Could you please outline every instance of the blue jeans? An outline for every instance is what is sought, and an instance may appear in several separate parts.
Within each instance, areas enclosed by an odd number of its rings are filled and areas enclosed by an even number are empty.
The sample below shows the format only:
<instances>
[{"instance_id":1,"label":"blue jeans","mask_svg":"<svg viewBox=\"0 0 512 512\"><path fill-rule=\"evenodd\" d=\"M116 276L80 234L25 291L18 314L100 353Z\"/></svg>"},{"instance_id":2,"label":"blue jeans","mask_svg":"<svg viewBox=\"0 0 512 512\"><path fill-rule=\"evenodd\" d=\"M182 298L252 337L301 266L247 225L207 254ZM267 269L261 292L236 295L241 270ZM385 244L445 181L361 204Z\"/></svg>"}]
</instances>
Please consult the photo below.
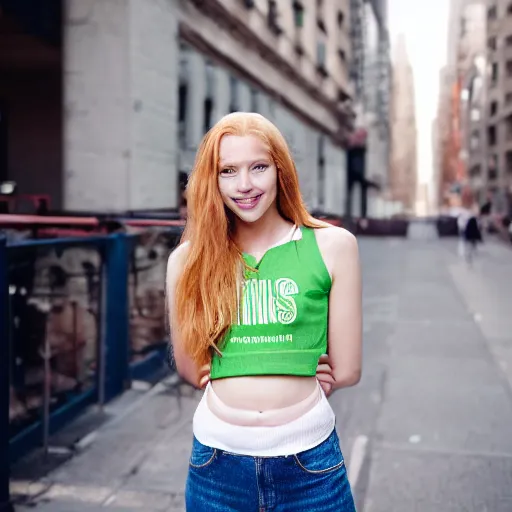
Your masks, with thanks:
<instances>
[{"instance_id":1,"label":"blue jeans","mask_svg":"<svg viewBox=\"0 0 512 512\"><path fill-rule=\"evenodd\" d=\"M234 454L203 445L194 437L185 494L186 500L186 511L191 512L265 512L269 511L282 512L355 512L355 507L337 434L335 430L326 440L314 448L289 456L265 457L257 457Z\"/></svg>"}]
</instances>

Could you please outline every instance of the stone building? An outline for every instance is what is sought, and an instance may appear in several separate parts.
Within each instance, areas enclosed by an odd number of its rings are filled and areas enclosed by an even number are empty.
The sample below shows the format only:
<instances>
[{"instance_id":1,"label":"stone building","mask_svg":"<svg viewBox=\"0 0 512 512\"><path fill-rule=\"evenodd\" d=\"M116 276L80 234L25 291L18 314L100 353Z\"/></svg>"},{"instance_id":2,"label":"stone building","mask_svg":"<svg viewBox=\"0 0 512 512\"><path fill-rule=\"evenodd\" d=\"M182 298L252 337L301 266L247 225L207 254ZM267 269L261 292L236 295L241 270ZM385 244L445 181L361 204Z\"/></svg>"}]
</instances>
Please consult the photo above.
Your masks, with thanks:
<instances>
[{"instance_id":1,"label":"stone building","mask_svg":"<svg viewBox=\"0 0 512 512\"><path fill-rule=\"evenodd\" d=\"M61 1L1 0L0 23L0 149L0 180L15 180L21 193L49 193L54 208L72 211L121 211L178 208L181 197L181 189L192 166L193 155L203 134L218 118L234 110L260 112L274 122L285 134L295 157L305 200L310 208L337 214L344 213L347 185L346 142L352 119L348 65L351 57L349 0L298 0L290 2L260 0L68 0Z\"/></svg>"}]
</instances>

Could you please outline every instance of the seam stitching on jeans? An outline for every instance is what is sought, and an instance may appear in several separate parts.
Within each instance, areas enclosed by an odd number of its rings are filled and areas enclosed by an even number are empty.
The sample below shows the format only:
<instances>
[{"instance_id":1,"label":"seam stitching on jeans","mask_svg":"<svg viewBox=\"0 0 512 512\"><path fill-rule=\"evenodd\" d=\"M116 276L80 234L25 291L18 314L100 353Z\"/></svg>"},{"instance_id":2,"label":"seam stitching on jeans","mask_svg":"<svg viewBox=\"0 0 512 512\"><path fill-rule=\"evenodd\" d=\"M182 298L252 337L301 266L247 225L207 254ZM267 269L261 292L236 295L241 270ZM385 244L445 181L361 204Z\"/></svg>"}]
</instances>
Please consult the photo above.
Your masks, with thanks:
<instances>
[{"instance_id":1,"label":"seam stitching on jeans","mask_svg":"<svg viewBox=\"0 0 512 512\"><path fill-rule=\"evenodd\" d=\"M217 449L214 449L213 453L209 460L205 463L201 465L196 465L189 461L190 466L191 466L198 469L203 468L207 466L212 463L217 453Z\"/></svg>"},{"instance_id":2,"label":"seam stitching on jeans","mask_svg":"<svg viewBox=\"0 0 512 512\"><path fill-rule=\"evenodd\" d=\"M315 474L320 474L335 470L344 465L344 460L332 467L320 470L311 470L306 468L300 461L296 455L294 455L294 457L297 463L302 469L308 473Z\"/></svg>"}]
</instances>

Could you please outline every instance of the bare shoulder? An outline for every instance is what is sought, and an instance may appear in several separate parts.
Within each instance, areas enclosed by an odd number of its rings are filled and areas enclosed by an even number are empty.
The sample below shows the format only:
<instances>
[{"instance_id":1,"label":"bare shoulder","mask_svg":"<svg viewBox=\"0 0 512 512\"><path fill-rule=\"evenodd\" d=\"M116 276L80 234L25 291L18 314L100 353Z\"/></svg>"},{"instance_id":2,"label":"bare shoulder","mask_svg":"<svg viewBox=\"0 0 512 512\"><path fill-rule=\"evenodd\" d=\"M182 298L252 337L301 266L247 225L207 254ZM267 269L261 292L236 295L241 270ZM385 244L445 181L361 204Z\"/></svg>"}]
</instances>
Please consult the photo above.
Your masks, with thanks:
<instances>
[{"instance_id":1,"label":"bare shoulder","mask_svg":"<svg viewBox=\"0 0 512 512\"><path fill-rule=\"evenodd\" d=\"M347 230L343 228L335 226L327 226L329 227L317 228L315 230L316 237L320 249L322 253L325 251L337 251L341 250L350 252L357 251L357 241L355 236Z\"/></svg>"},{"instance_id":2,"label":"bare shoulder","mask_svg":"<svg viewBox=\"0 0 512 512\"><path fill-rule=\"evenodd\" d=\"M346 229L334 226L315 229L318 246L331 276L334 275L336 266L351 260L357 260L359 257L358 245L356 237Z\"/></svg>"}]
</instances>

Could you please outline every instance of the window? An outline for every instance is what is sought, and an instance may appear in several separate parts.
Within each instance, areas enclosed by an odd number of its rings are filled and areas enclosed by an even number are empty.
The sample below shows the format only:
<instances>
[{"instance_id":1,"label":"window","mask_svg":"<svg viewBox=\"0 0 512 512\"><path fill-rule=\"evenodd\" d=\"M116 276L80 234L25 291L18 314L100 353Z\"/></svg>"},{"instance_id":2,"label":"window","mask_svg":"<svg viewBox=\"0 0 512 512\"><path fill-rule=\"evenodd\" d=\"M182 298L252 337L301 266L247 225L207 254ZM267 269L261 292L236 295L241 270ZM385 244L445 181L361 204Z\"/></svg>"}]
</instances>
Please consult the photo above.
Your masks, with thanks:
<instances>
[{"instance_id":1,"label":"window","mask_svg":"<svg viewBox=\"0 0 512 512\"><path fill-rule=\"evenodd\" d=\"M506 167L507 172L508 174L512 174L512 153L511 151L507 151L505 155Z\"/></svg>"},{"instance_id":2,"label":"window","mask_svg":"<svg viewBox=\"0 0 512 512\"><path fill-rule=\"evenodd\" d=\"M506 76L508 77L512 77L512 60L508 60L506 63Z\"/></svg>"},{"instance_id":3,"label":"window","mask_svg":"<svg viewBox=\"0 0 512 512\"><path fill-rule=\"evenodd\" d=\"M488 39L488 46L489 50L495 51L497 48L497 38L493 36Z\"/></svg>"},{"instance_id":4,"label":"window","mask_svg":"<svg viewBox=\"0 0 512 512\"><path fill-rule=\"evenodd\" d=\"M499 70L498 63L492 63L491 70L491 79L492 85L495 85L497 83L499 76Z\"/></svg>"},{"instance_id":5,"label":"window","mask_svg":"<svg viewBox=\"0 0 512 512\"><path fill-rule=\"evenodd\" d=\"M506 138L509 142L512 138L512 115L510 115L505 119Z\"/></svg>"},{"instance_id":6,"label":"window","mask_svg":"<svg viewBox=\"0 0 512 512\"><path fill-rule=\"evenodd\" d=\"M510 2L507 7L507 15L512 15L512 2Z\"/></svg>"},{"instance_id":7,"label":"window","mask_svg":"<svg viewBox=\"0 0 512 512\"><path fill-rule=\"evenodd\" d=\"M187 110L187 106L188 86L186 83L182 83L179 85L178 112L178 136L181 147L184 147L186 143L185 138Z\"/></svg>"},{"instance_id":8,"label":"window","mask_svg":"<svg viewBox=\"0 0 512 512\"><path fill-rule=\"evenodd\" d=\"M317 41L317 62L318 66L324 68L325 70L326 58L326 46L324 42L323 41L319 41L318 43Z\"/></svg>"},{"instance_id":9,"label":"window","mask_svg":"<svg viewBox=\"0 0 512 512\"><path fill-rule=\"evenodd\" d=\"M512 35L510 35L506 37L505 41L505 45L509 47L512 46Z\"/></svg>"},{"instance_id":10,"label":"window","mask_svg":"<svg viewBox=\"0 0 512 512\"><path fill-rule=\"evenodd\" d=\"M480 112L477 108L473 108L470 115L471 121L476 122L480 120L481 118Z\"/></svg>"},{"instance_id":11,"label":"window","mask_svg":"<svg viewBox=\"0 0 512 512\"><path fill-rule=\"evenodd\" d=\"M304 8L301 1L297 0L294 0L293 2L294 20L295 26L299 28L303 27L304 23Z\"/></svg>"},{"instance_id":12,"label":"window","mask_svg":"<svg viewBox=\"0 0 512 512\"><path fill-rule=\"evenodd\" d=\"M327 32L326 27L324 21L324 5L323 0L317 0L316 3L317 23L318 27L321 31L325 33Z\"/></svg>"},{"instance_id":13,"label":"window","mask_svg":"<svg viewBox=\"0 0 512 512\"><path fill-rule=\"evenodd\" d=\"M203 122L203 129L205 133L210 129L213 123L212 117L214 108L215 86L215 67L211 61L206 61L205 68L205 75L206 89L205 96L203 113L204 117Z\"/></svg>"},{"instance_id":14,"label":"window","mask_svg":"<svg viewBox=\"0 0 512 512\"><path fill-rule=\"evenodd\" d=\"M494 5L494 6L489 7L487 13L487 17L489 21L498 19L497 18L497 6Z\"/></svg>"},{"instance_id":15,"label":"window","mask_svg":"<svg viewBox=\"0 0 512 512\"><path fill-rule=\"evenodd\" d=\"M252 88L251 88L250 92L251 104L251 111L254 112L258 112L258 92L256 89Z\"/></svg>"},{"instance_id":16,"label":"window","mask_svg":"<svg viewBox=\"0 0 512 512\"><path fill-rule=\"evenodd\" d=\"M318 206L321 211L325 206L325 165L324 146L325 148L324 140L324 136L321 134L318 138Z\"/></svg>"},{"instance_id":17,"label":"window","mask_svg":"<svg viewBox=\"0 0 512 512\"><path fill-rule=\"evenodd\" d=\"M344 13L340 10L339 12L338 10L337 20L338 26L340 29L343 28L344 20Z\"/></svg>"},{"instance_id":18,"label":"window","mask_svg":"<svg viewBox=\"0 0 512 512\"><path fill-rule=\"evenodd\" d=\"M213 99L207 97L204 102L204 123L203 130L205 133L209 131L212 126L212 118L214 103L213 104Z\"/></svg>"},{"instance_id":19,"label":"window","mask_svg":"<svg viewBox=\"0 0 512 512\"><path fill-rule=\"evenodd\" d=\"M491 117L496 115L497 114L498 106L498 102L496 101L492 101L490 105L490 115Z\"/></svg>"},{"instance_id":20,"label":"window","mask_svg":"<svg viewBox=\"0 0 512 512\"><path fill-rule=\"evenodd\" d=\"M472 150L476 150L479 146L480 140L479 132L477 131L473 131L470 141L470 147Z\"/></svg>"},{"instance_id":21,"label":"window","mask_svg":"<svg viewBox=\"0 0 512 512\"><path fill-rule=\"evenodd\" d=\"M274 34L277 35L281 34L282 31L279 25L278 20L278 9L276 0L268 0L268 15L267 22L269 27Z\"/></svg>"},{"instance_id":22,"label":"window","mask_svg":"<svg viewBox=\"0 0 512 512\"><path fill-rule=\"evenodd\" d=\"M493 146L496 145L497 139L496 128L495 126L491 126L489 127L488 128L488 144L489 146Z\"/></svg>"},{"instance_id":23,"label":"window","mask_svg":"<svg viewBox=\"0 0 512 512\"><path fill-rule=\"evenodd\" d=\"M471 167L469 172L470 176L474 178L480 176L481 172L481 166L478 164L477 164L472 167Z\"/></svg>"},{"instance_id":24,"label":"window","mask_svg":"<svg viewBox=\"0 0 512 512\"><path fill-rule=\"evenodd\" d=\"M512 93L507 93L505 97L505 104L509 105L512 104Z\"/></svg>"},{"instance_id":25,"label":"window","mask_svg":"<svg viewBox=\"0 0 512 512\"><path fill-rule=\"evenodd\" d=\"M239 92L238 81L235 77L231 76L230 77L229 81L230 83L230 112L235 112L239 110Z\"/></svg>"}]
</instances>

